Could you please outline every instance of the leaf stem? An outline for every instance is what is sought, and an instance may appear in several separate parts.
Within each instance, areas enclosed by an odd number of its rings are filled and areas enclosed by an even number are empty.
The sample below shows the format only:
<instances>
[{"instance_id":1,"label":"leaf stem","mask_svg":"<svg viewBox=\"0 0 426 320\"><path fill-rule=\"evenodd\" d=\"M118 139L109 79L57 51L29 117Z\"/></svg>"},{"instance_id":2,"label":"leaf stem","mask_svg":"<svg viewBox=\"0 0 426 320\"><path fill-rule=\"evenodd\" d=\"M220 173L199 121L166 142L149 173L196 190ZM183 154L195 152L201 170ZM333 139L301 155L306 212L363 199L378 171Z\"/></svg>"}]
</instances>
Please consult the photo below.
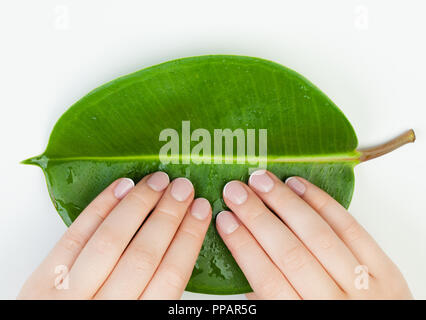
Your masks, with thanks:
<instances>
[{"instance_id":1,"label":"leaf stem","mask_svg":"<svg viewBox=\"0 0 426 320\"><path fill-rule=\"evenodd\" d=\"M364 149L358 150L361 154L359 159L361 163L381 156L390 152L408 143L411 143L415 141L416 137L413 129L410 129L402 134L387 142L380 145Z\"/></svg>"}]
</instances>

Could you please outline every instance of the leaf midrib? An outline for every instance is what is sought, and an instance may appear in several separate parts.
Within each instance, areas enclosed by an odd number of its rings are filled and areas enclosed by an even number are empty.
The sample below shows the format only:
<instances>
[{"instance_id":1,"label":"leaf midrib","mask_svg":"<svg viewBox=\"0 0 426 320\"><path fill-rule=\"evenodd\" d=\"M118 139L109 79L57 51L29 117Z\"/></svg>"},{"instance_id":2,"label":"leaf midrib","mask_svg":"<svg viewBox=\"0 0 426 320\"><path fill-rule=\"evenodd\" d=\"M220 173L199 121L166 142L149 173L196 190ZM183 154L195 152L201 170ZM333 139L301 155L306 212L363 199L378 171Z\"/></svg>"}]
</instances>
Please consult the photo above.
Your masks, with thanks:
<instances>
[{"instance_id":1,"label":"leaf midrib","mask_svg":"<svg viewBox=\"0 0 426 320\"><path fill-rule=\"evenodd\" d=\"M282 156L272 155L265 158L255 157L245 157L245 164L254 163L261 161L268 163L293 163L330 162L359 162L360 153L356 151L355 152L321 155L308 155ZM64 161L159 161L159 154L154 155L141 155L119 156L84 156L52 158L45 155L43 155L25 160L24 163L39 163L55 161L63 162ZM180 163L184 160L189 161L193 164L195 164L189 160L195 160L198 162L207 162L209 159L211 164L221 164L219 163L215 163L218 159L222 164L231 161L236 164L243 164L237 162L237 157L211 156L207 157L199 156L177 155L179 156L168 156L168 160L179 160Z\"/></svg>"}]
</instances>

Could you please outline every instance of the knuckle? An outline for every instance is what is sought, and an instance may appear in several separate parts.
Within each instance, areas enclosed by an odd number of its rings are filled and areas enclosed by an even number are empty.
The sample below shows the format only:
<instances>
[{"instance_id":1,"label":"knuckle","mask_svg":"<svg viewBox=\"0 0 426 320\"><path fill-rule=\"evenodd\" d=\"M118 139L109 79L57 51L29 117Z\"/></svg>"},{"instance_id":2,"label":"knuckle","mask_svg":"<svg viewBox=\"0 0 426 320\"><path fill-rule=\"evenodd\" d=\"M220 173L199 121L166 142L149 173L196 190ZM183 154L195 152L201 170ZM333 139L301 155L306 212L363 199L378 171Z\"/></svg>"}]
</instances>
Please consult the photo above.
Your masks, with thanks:
<instances>
[{"instance_id":1,"label":"knuckle","mask_svg":"<svg viewBox=\"0 0 426 320\"><path fill-rule=\"evenodd\" d=\"M343 238L348 242L352 242L360 239L363 235L363 230L360 224L357 223L356 220L352 219L351 220L345 228L343 228L342 235Z\"/></svg>"},{"instance_id":2,"label":"knuckle","mask_svg":"<svg viewBox=\"0 0 426 320\"><path fill-rule=\"evenodd\" d=\"M74 253L82 249L84 245L85 242L83 236L82 236L76 232L71 229L68 229L63 239L63 248L66 250Z\"/></svg>"},{"instance_id":3,"label":"knuckle","mask_svg":"<svg viewBox=\"0 0 426 320\"><path fill-rule=\"evenodd\" d=\"M203 239L203 236L200 231L197 230L192 228L181 228L180 232L184 235L190 238L192 238L192 240L199 241Z\"/></svg>"},{"instance_id":4,"label":"knuckle","mask_svg":"<svg viewBox=\"0 0 426 320\"><path fill-rule=\"evenodd\" d=\"M231 248L236 254L240 253L242 254L246 254L252 251L253 247L253 243L248 237L244 239L240 239L234 243L231 243Z\"/></svg>"},{"instance_id":5,"label":"knuckle","mask_svg":"<svg viewBox=\"0 0 426 320\"><path fill-rule=\"evenodd\" d=\"M156 214L164 219L166 219L173 225L179 225L181 221L181 217L173 210L169 210L165 208L157 208L157 212Z\"/></svg>"},{"instance_id":6,"label":"knuckle","mask_svg":"<svg viewBox=\"0 0 426 320\"><path fill-rule=\"evenodd\" d=\"M318 198L317 202L315 206L315 207L318 212L322 212L326 210L327 206L331 204L331 199L328 195L324 195L319 197Z\"/></svg>"},{"instance_id":7,"label":"knuckle","mask_svg":"<svg viewBox=\"0 0 426 320\"><path fill-rule=\"evenodd\" d=\"M139 191L135 189L134 189L126 196L128 200L129 200L136 203L137 206L146 209L150 209L151 206L148 203L143 194Z\"/></svg>"},{"instance_id":8,"label":"knuckle","mask_svg":"<svg viewBox=\"0 0 426 320\"><path fill-rule=\"evenodd\" d=\"M187 282L187 278L177 266L171 265L167 265L165 266L164 266L166 271L164 274L164 280L167 285L175 289L179 290L183 290Z\"/></svg>"},{"instance_id":9,"label":"knuckle","mask_svg":"<svg viewBox=\"0 0 426 320\"><path fill-rule=\"evenodd\" d=\"M114 241L114 236L111 234L104 232L106 233L99 234L94 240L92 245L95 251L96 252L102 255L108 254L115 251L117 248L117 243L118 242Z\"/></svg>"},{"instance_id":10,"label":"knuckle","mask_svg":"<svg viewBox=\"0 0 426 320\"><path fill-rule=\"evenodd\" d=\"M285 268L289 271L292 272L296 272L300 271L303 267L309 263L311 259L310 258L308 253L304 247L300 244L296 244L291 248L286 251L282 256L282 263Z\"/></svg>"},{"instance_id":11,"label":"knuckle","mask_svg":"<svg viewBox=\"0 0 426 320\"><path fill-rule=\"evenodd\" d=\"M129 252L129 263L133 269L137 272L142 273L151 272L155 270L160 260L157 254L153 251L141 246L133 247Z\"/></svg>"},{"instance_id":12,"label":"knuckle","mask_svg":"<svg viewBox=\"0 0 426 320\"><path fill-rule=\"evenodd\" d=\"M104 207L100 202L101 201L96 201L101 199L94 199L96 200L94 201L92 201L85 210L86 211L87 209L87 213L96 217L101 221L103 221L108 212L107 208Z\"/></svg>"},{"instance_id":13,"label":"knuckle","mask_svg":"<svg viewBox=\"0 0 426 320\"><path fill-rule=\"evenodd\" d=\"M265 218L267 214L267 212L261 208L257 210L250 210L248 211L247 224L252 226L258 224L258 221Z\"/></svg>"},{"instance_id":14,"label":"knuckle","mask_svg":"<svg viewBox=\"0 0 426 320\"><path fill-rule=\"evenodd\" d=\"M326 250L330 249L334 247L336 242L334 237L333 234L330 229L326 228L322 228L313 236L313 240L312 243L316 246L321 249Z\"/></svg>"}]
</instances>

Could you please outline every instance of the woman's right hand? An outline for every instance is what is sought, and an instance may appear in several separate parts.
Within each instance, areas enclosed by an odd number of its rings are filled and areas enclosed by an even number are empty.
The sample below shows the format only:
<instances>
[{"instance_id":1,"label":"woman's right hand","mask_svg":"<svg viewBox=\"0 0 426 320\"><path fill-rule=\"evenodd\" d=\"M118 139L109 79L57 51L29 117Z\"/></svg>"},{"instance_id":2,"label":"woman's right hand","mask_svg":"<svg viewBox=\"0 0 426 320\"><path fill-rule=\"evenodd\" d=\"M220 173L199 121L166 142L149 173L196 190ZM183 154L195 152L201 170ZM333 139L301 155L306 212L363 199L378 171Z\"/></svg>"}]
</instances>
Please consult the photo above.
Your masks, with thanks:
<instances>
[{"instance_id":1,"label":"woman's right hand","mask_svg":"<svg viewBox=\"0 0 426 320\"><path fill-rule=\"evenodd\" d=\"M221 212L216 219L216 224L220 234L254 290L248 297L263 299L411 299L412 297L406 282L398 269L372 238L344 208L328 194L304 179L294 176L284 183L269 171L260 170L252 174L247 185L239 181L232 181L225 186L223 194L226 204L232 211Z\"/></svg>"}]
</instances>

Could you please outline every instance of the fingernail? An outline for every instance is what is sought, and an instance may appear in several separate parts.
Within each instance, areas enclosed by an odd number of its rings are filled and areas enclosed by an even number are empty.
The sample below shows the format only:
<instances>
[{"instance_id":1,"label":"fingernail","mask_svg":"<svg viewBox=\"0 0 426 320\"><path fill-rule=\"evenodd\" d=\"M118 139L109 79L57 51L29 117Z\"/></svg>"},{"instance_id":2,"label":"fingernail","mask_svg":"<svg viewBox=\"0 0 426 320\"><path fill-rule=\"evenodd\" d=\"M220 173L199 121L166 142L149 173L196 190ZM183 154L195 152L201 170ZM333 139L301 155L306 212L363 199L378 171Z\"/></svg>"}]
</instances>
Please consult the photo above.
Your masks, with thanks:
<instances>
[{"instance_id":1,"label":"fingernail","mask_svg":"<svg viewBox=\"0 0 426 320\"><path fill-rule=\"evenodd\" d=\"M301 196L305 193L306 189L306 187L303 182L302 182L298 179L295 177L288 177L285 182L289 188L293 190L294 192L300 196Z\"/></svg>"},{"instance_id":2,"label":"fingernail","mask_svg":"<svg viewBox=\"0 0 426 320\"><path fill-rule=\"evenodd\" d=\"M228 235L235 231L240 225L239 221L237 220L233 214L227 211L222 211L217 215L216 220L218 227L222 232Z\"/></svg>"},{"instance_id":3,"label":"fingernail","mask_svg":"<svg viewBox=\"0 0 426 320\"><path fill-rule=\"evenodd\" d=\"M249 180L249 184L259 191L265 193L271 191L274 185L274 182L269 176L266 172L266 170L258 170L254 172L250 176Z\"/></svg>"},{"instance_id":4,"label":"fingernail","mask_svg":"<svg viewBox=\"0 0 426 320\"><path fill-rule=\"evenodd\" d=\"M191 214L196 218L199 220L203 220L206 219L210 212L210 205L209 201L203 198L199 198L195 200L194 201L191 208Z\"/></svg>"},{"instance_id":5,"label":"fingernail","mask_svg":"<svg viewBox=\"0 0 426 320\"><path fill-rule=\"evenodd\" d=\"M158 192L163 190L168 186L169 182L169 178L167 174L163 172L159 171L154 173L153 173L147 181L147 185L153 190Z\"/></svg>"},{"instance_id":6,"label":"fingernail","mask_svg":"<svg viewBox=\"0 0 426 320\"><path fill-rule=\"evenodd\" d=\"M239 182L235 181L231 181L226 184L224 188L224 196L230 200L232 202L237 205L243 204L247 199L248 195L246 190L244 188Z\"/></svg>"},{"instance_id":7,"label":"fingernail","mask_svg":"<svg viewBox=\"0 0 426 320\"><path fill-rule=\"evenodd\" d=\"M114 195L117 199L121 199L125 197L134 186L134 183L132 179L126 178L121 178L119 183L116 186L114 190Z\"/></svg>"},{"instance_id":8,"label":"fingernail","mask_svg":"<svg viewBox=\"0 0 426 320\"><path fill-rule=\"evenodd\" d=\"M171 190L171 194L173 198L180 202L184 201L188 198L191 193L193 189L192 183L187 179L185 178L178 178L173 181Z\"/></svg>"}]
</instances>

